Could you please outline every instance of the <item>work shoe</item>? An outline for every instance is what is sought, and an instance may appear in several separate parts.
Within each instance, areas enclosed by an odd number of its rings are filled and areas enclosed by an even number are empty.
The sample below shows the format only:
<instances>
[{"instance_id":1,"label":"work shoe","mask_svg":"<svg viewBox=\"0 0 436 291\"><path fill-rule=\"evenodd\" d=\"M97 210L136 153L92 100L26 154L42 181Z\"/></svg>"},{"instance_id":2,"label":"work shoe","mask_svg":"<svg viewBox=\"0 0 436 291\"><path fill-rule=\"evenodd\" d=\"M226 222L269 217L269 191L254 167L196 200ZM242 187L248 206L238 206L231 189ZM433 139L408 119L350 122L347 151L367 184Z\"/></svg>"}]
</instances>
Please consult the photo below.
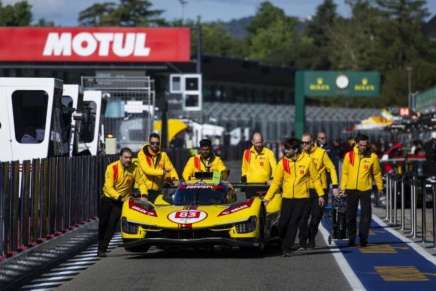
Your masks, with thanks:
<instances>
[{"instance_id":1,"label":"work shoe","mask_svg":"<svg viewBox=\"0 0 436 291\"><path fill-rule=\"evenodd\" d=\"M306 243L304 243L300 242L296 249L298 251L303 251L307 249L307 247Z\"/></svg>"},{"instance_id":2,"label":"work shoe","mask_svg":"<svg viewBox=\"0 0 436 291\"><path fill-rule=\"evenodd\" d=\"M303 246L299 246L299 248L295 251L300 252L302 252L306 250L307 248Z\"/></svg>"},{"instance_id":3,"label":"work shoe","mask_svg":"<svg viewBox=\"0 0 436 291\"><path fill-rule=\"evenodd\" d=\"M316 243L315 245L315 240L309 240L308 244L307 245L308 248L311 249L315 249Z\"/></svg>"},{"instance_id":4,"label":"work shoe","mask_svg":"<svg viewBox=\"0 0 436 291\"><path fill-rule=\"evenodd\" d=\"M368 243L367 240L360 240L360 247L366 247Z\"/></svg>"},{"instance_id":5,"label":"work shoe","mask_svg":"<svg viewBox=\"0 0 436 291\"><path fill-rule=\"evenodd\" d=\"M286 250L282 252L282 257L291 257L293 253L291 252L293 251L287 250Z\"/></svg>"},{"instance_id":6,"label":"work shoe","mask_svg":"<svg viewBox=\"0 0 436 291\"><path fill-rule=\"evenodd\" d=\"M348 242L348 247L352 247L356 246L355 241L356 240L350 239Z\"/></svg>"},{"instance_id":7,"label":"work shoe","mask_svg":"<svg viewBox=\"0 0 436 291\"><path fill-rule=\"evenodd\" d=\"M97 257L103 258L101 257L107 257L107 255L105 251L98 251L97 253Z\"/></svg>"}]
</instances>

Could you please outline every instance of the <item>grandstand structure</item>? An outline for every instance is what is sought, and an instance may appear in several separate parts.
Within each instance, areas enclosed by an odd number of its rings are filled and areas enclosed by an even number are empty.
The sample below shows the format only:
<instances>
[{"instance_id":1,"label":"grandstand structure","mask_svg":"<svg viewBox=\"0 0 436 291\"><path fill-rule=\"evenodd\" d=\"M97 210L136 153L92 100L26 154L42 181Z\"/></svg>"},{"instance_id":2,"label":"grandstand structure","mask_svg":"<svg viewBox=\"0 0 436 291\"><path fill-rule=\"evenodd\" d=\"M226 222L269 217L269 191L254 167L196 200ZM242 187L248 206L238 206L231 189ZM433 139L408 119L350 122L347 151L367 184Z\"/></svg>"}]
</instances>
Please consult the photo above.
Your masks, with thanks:
<instances>
[{"instance_id":1,"label":"grandstand structure","mask_svg":"<svg viewBox=\"0 0 436 291\"><path fill-rule=\"evenodd\" d=\"M279 141L284 137L293 135L293 127L295 110L295 106L291 105L281 105L252 103L218 102L204 102L203 111L199 114L188 114L187 118L198 119L202 122L212 122L225 127L228 132L238 127L247 127L254 131L261 131L264 135L266 140L271 141ZM329 107L324 107L308 106L306 109L306 130L313 133L323 130L332 139L343 137L344 131L351 128L362 120L374 115L378 114L380 110L376 109Z\"/></svg>"}]
</instances>

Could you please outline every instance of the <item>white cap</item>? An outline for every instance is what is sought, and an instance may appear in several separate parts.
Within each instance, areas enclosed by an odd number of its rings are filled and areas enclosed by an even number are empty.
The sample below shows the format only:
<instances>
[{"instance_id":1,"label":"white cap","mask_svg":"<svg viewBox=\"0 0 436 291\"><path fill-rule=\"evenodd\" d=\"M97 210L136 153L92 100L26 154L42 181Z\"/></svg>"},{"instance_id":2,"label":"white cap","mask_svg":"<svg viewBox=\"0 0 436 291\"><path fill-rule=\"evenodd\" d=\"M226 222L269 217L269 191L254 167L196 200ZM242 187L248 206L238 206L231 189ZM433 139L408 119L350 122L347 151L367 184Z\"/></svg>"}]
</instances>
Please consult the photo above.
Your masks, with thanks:
<instances>
[{"instance_id":1,"label":"white cap","mask_svg":"<svg viewBox=\"0 0 436 291\"><path fill-rule=\"evenodd\" d=\"M434 131L431 133L431 137L434 139L436 139L436 131Z\"/></svg>"}]
</instances>

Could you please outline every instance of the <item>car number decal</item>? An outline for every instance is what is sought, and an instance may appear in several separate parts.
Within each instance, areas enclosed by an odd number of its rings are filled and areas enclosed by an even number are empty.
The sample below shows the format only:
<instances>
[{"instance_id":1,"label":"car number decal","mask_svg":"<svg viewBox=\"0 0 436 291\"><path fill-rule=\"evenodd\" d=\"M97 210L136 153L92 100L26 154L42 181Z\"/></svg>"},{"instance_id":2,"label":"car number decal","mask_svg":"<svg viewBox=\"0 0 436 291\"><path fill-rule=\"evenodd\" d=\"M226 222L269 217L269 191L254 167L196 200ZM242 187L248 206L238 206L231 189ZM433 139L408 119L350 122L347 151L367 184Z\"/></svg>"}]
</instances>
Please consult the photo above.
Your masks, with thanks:
<instances>
[{"instance_id":1,"label":"car number decal","mask_svg":"<svg viewBox=\"0 0 436 291\"><path fill-rule=\"evenodd\" d=\"M168 219L173 222L180 224L191 224L199 222L207 218L207 213L203 211L195 210L178 210L180 211L173 212L168 215Z\"/></svg>"}]
</instances>

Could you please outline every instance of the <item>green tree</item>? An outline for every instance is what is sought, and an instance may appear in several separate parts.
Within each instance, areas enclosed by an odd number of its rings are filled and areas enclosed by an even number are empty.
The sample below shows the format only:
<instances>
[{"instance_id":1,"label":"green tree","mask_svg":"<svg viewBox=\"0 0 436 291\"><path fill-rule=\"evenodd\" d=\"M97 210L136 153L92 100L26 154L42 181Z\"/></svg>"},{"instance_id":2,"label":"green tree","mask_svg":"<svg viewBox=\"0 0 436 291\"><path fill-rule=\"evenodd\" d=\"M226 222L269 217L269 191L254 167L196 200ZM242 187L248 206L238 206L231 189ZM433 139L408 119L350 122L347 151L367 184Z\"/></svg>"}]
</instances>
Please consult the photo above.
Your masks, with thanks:
<instances>
[{"instance_id":1,"label":"green tree","mask_svg":"<svg viewBox=\"0 0 436 291\"><path fill-rule=\"evenodd\" d=\"M202 54L208 55L212 55L232 57L243 57L246 50L245 43L243 40L240 40L233 37L226 31L222 23L218 22L210 23L201 24L202 38ZM197 39L197 34L195 33L195 29L193 29L193 46L195 46ZM194 47L193 52L196 50Z\"/></svg>"},{"instance_id":2,"label":"green tree","mask_svg":"<svg viewBox=\"0 0 436 291\"><path fill-rule=\"evenodd\" d=\"M294 64L296 59L296 47L298 36L296 29L297 19L287 16L283 10L275 6L269 2L262 2L247 29L248 33L247 39L248 55L249 58L271 64L277 65L288 64L286 65Z\"/></svg>"},{"instance_id":3,"label":"green tree","mask_svg":"<svg viewBox=\"0 0 436 291\"><path fill-rule=\"evenodd\" d=\"M34 26L41 27L54 27L55 25L56 24L52 21L47 21L46 19L42 18L40 18L34 25Z\"/></svg>"},{"instance_id":4,"label":"green tree","mask_svg":"<svg viewBox=\"0 0 436 291\"><path fill-rule=\"evenodd\" d=\"M94 4L79 13L79 23L83 26L110 26L108 25L117 26L130 27L141 26L151 26L164 25L165 21L159 16L164 12L161 10L153 10L151 2L148 0L121 0L119 4L111 2L100 3Z\"/></svg>"},{"instance_id":5,"label":"green tree","mask_svg":"<svg viewBox=\"0 0 436 291\"><path fill-rule=\"evenodd\" d=\"M325 0L322 4L318 6L316 13L312 19L311 19L306 28L306 35L314 40L312 43L315 47L315 54L313 55L311 68L319 69L329 69L331 65L329 58L329 53L327 47L329 45L332 27L335 22L338 18L337 11L336 13L337 7L333 0Z\"/></svg>"},{"instance_id":6,"label":"green tree","mask_svg":"<svg viewBox=\"0 0 436 291\"><path fill-rule=\"evenodd\" d=\"M113 16L114 11L117 7L115 3L111 2L106 2L104 3L98 3L94 4L87 8L83 10L79 13L79 24L82 26L96 26L113 25L117 25L117 24Z\"/></svg>"},{"instance_id":7,"label":"green tree","mask_svg":"<svg viewBox=\"0 0 436 291\"><path fill-rule=\"evenodd\" d=\"M279 20L283 20L288 18L283 10L275 6L271 2L265 1L260 4L254 17L251 21L247 28L247 32L249 33L249 37L255 35L258 30L266 28L271 25L275 22Z\"/></svg>"},{"instance_id":8,"label":"green tree","mask_svg":"<svg viewBox=\"0 0 436 291\"><path fill-rule=\"evenodd\" d=\"M386 56L380 56L380 52L385 51L382 47L380 28L389 24L380 12L380 11L373 7L366 1L358 1L351 3L352 17L348 19L342 18L337 18L328 33L329 41L327 45L327 52L329 60L332 69L347 69L360 70L381 69L382 63Z\"/></svg>"},{"instance_id":9,"label":"green tree","mask_svg":"<svg viewBox=\"0 0 436 291\"><path fill-rule=\"evenodd\" d=\"M297 40L297 36L295 32L295 22L287 21L283 19L279 19L268 26L257 30L256 34L251 37L250 46L249 58L257 60L274 65L294 65L295 61L297 57L294 50Z\"/></svg>"},{"instance_id":10,"label":"green tree","mask_svg":"<svg viewBox=\"0 0 436 291\"><path fill-rule=\"evenodd\" d=\"M27 26L31 24L32 18L31 5L27 1L23 0L15 3L16 4L3 6L0 0L0 26Z\"/></svg>"},{"instance_id":11,"label":"green tree","mask_svg":"<svg viewBox=\"0 0 436 291\"><path fill-rule=\"evenodd\" d=\"M149 26L162 25L166 22L160 17L164 10L153 10L151 2L147 0L121 0L121 2L117 9L114 11L114 15L119 19L120 26L134 27L137 26Z\"/></svg>"},{"instance_id":12,"label":"green tree","mask_svg":"<svg viewBox=\"0 0 436 291\"><path fill-rule=\"evenodd\" d=\"M426 1L420 0L377 0L377 6L388 19L391 20L389 26L385 28L384 41L389 46L393 59L392 59L399 67L404 68L414 60L419 57L426 54L427 42L422 32L422 26L425 22L425 18L429 15L426 6Z\"/></svg>"}]
</instances>

